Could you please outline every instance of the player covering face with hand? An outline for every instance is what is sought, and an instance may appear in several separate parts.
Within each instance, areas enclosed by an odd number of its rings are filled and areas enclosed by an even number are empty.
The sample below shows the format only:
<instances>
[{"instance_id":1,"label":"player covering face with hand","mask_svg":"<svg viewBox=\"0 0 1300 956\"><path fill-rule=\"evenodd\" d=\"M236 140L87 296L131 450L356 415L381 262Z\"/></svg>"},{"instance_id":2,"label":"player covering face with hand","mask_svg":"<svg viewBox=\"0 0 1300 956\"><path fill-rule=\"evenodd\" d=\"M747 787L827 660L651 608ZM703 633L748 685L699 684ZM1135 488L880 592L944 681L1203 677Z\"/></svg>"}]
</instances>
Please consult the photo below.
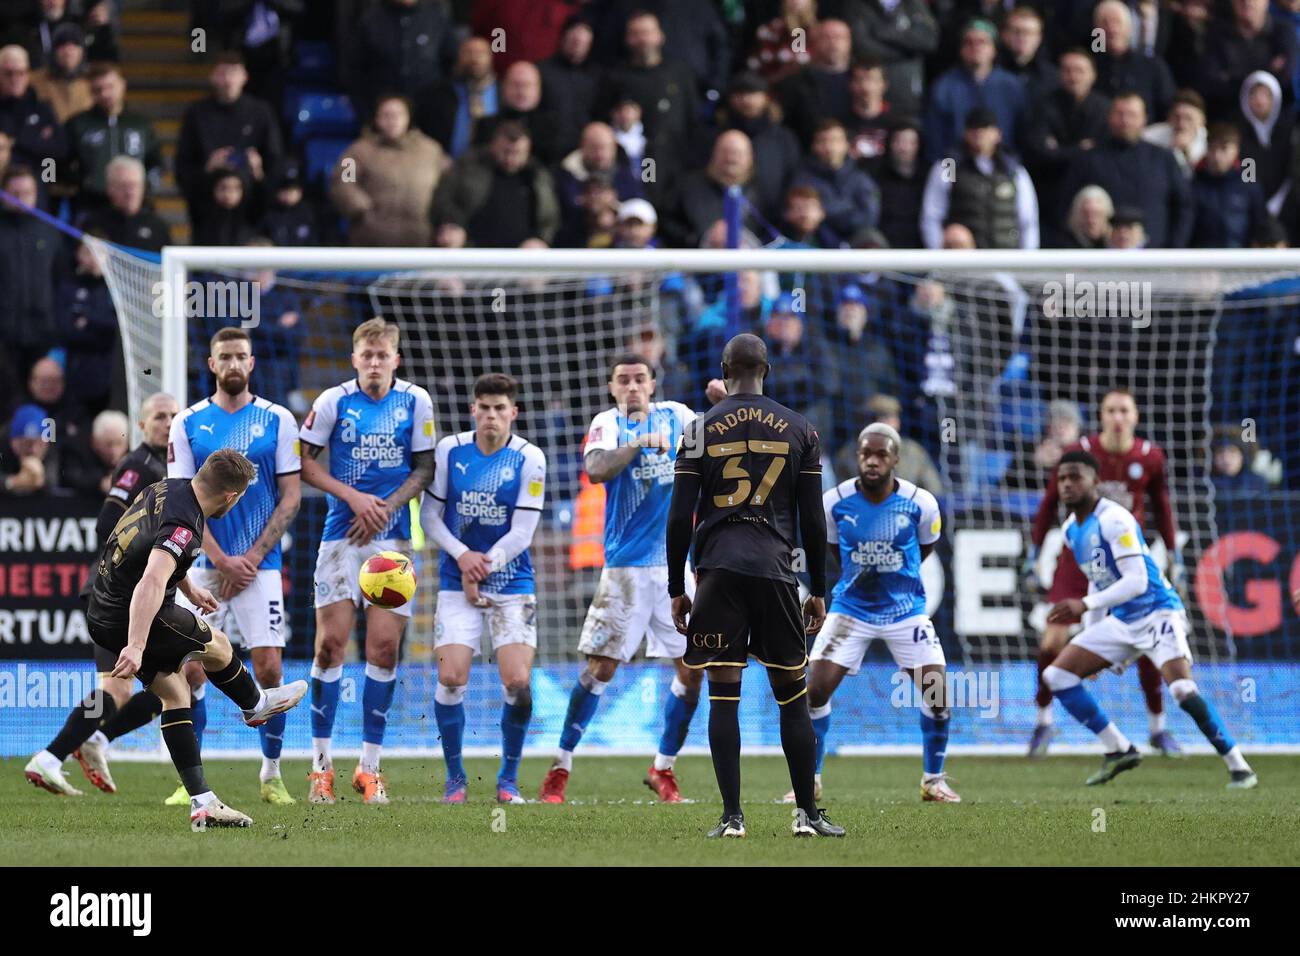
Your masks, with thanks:
<instances>
[{"instance_id":1,"label":"player covering face with hand","mask_svg":"<svg viewBox=\"0 0 1300 956\"><path fill-rule=\"evenodd\" d=\"M829 544L837 548L842 570L826 621L813 647L809 703L817 744L817 791L820 798L821 776L831 716L831 696L846 674L857 674L871 641L883 639L899 668L907 672L920 692L920 720L923 751L922 801L958 803L961 799L948 784L943 770L950 723L945 656L927 612L920 568L940 537L941 517L937 501L931 493L895 476L901 439L891 426L873 423L861 432L858 442L859 477L843 482L823 496ZM795 802L793 793L787 795L786 802Z\"/></svg>"},{"instance_id":2,"label":"player covering face with hand","mask_svg":"<svg viewBox=\"0 0 1300 956\"><path fill-rule=\"evenodd\" d=\"M537 644L535 582L529 549L543 505L546 464L542 450L511 431L517 415L517 383L505 374L484 374L475 383L472 410L475 429L445 438L437 444L434 480L421 505L421 521L426 533L441 548L435 627L438 680L434 707L446 768L444 803L463 804L467 796L467 777L462 758L465 718L464 699L473 657L482 653L483 632L487 629L498 664L503 696L501 716L502 760L496 784L498 803L524 803L518 787L518 768L532 711L531 670Z\"/></svg>"},{"instance_id":3,"label":"player covering face with hand","mask_svg":"<svg viewBox=\"0 0 1300 956\"><path fill-rule=\"evenodd\" d=\"M1186 637L1187 623L1183 601L1154 563L1134 516L1122 506L1098 494L1098 461L1085 450L1066 451L1058 465L1056 478L1060 499L1070 513L1062 528L1066 541L1089 583L1087 597L1061 600L1049 612L1048 622L1065 624L1084 617L1085 625L1042 675L1056 698L1073 717L1097 735L1107 750L1100 770L1087 779L1087 785L1103 784L1142 762L1138 750L1105 714L1081 681L1109 666L1125 664L1142 654L1160 669L1172 695L1226 762L1230 776L1228 788L1249 789L1259 783L1210 701L1201 695L1191 676L1191 654Z\"/></svg>"},{"instance_id":4,"label":"player covering face with hand","mask_svg":"<svg viewBox=\"0 0 1300 956\"><path fill-rule=\"evenodd\" d=\"M584 452L584 465L593 483L605 484L605 564L582 631L578 649L587 657L587 667L572 690L555 761L540 787L539 798L543 803L563 803L574 752L619 664L630 661L645 638L647 657L671 658L677 671L667 694L661 743L644 781L666 803L681 802L674 766L698 703L703 671L683 666L686 641L673 625L667 589L667 562L664 533L679 441L685 427L697 416L680 402L652 402L656 384L652 367L639 355L625 354L613 358L608 388L616 406L597 415L590 424Z\"/></svg>"}]
</instances>

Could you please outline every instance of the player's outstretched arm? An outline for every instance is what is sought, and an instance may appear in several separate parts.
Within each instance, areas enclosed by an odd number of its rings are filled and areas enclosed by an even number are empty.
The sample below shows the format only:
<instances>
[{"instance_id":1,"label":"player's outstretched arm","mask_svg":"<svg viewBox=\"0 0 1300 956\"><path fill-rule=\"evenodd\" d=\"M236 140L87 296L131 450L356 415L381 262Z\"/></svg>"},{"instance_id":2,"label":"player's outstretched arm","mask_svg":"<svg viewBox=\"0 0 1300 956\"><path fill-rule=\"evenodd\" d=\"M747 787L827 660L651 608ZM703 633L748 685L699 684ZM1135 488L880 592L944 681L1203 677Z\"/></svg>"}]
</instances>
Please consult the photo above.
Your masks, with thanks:
<instances>
[{"instance_id":1,"label":"player's outstretched arm","mask_svg":"<svg viewBox=\"0 0 1300 956\"><path fill-rule=\"evenodd\" d=\"M128 639L111 676L131 679L139 670L150 629L165 597L168 581L176 566L176 559L163 550L156 548L151 552L144 572L132 595L129 612Z\"/></svg>"}]
</instances>

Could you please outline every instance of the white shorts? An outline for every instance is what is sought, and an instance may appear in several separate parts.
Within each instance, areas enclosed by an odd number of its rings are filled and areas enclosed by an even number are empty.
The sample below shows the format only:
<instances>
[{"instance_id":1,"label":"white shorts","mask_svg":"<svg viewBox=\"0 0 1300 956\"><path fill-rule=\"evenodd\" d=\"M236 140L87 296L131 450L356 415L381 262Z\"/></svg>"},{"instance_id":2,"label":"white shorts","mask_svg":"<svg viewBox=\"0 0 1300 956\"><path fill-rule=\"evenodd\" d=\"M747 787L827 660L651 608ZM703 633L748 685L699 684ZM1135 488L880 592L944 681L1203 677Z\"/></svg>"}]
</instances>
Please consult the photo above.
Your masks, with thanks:
<instances>
[{"instance_id":1,"label":"white shorts","mask_svg":"<svg viewBox=\"0 0 1300 956\"><path fill-rule=\"evenodd\" d=\"M1169 661L1181 658L1193 661L1187 638L1188 625L1185 612L1165 610L1155 612L1129 625L1111 615L1084 629L1070 643L1098 655L1112 664L1126 664L1139 656L1145 655L1159 668Z\"/></svg>"},{"instance_id":2,"label":"white shorts","mask_svg":"<svg viewBox=\"0 0 1300 956\"><path fill-rule=\"evenodd\" d=\"M835 612L828 615L811 652L810 660L827 660L846 668L850 675L857 675L869 645L877 638L884 640L896 664L903 669L914 669L926 665L945 665L945 659L942 647L928 615L916 615L889 625L872 625L845 614Z\"/></svg>"},{"instance_id":3,"label":"white shorts","mask_svg":"<svg viewBox=\"0 0 1300 956\"><path fill-rule=\"evenodd\" d=\"M668 572L666 566L604 568L583 625L578 650L585 655L606 657L625 662L631 661L645 637L647 658L681 658L686 651L686 637L677 631L672 621L671 600L668 595ZM686 594L694 596L694 575L686 576Z\"/></svg>"},{"instance_id":4,"label":"white shorts","mask_svg":"<svg viewBox=\"0 0 1300 956\"><path fill-rule=\"evenodd\" d=\"M376 540L365 546L354 546L344 539L321 541L315 571L315 608L321 608L342 601L349 601L359 607L363 602L359 579L362 564L375 553L387 550L399 552L410 558L413 554L409 540L399 539ZM398 608L390 609L393 613L409 618L412 614L414 601L412 600Z\"/></svg>"},{"instance_id":5,"label":"white shorts","mask_svg":"<svg viewBox=\"0 0 1300 956\"><path fill-rule=\"evenodd\" d=\"M534 594L484 595L492 604L485 608L476 607L468 601L463 591L442 590L438 594L435 613L435 648L453 644L470 647L476 656L482 654L482 636L485 625L489 631L493 651L510 644L524 644L533 648L537 648L536 613L536 598Z\"/></svg>"},{"instance_id":6,"label":"white shorts","mask_svg":"<svg viewBox=\"0 0 1300 956\"><path fill-rule=\"evenodd\" d=\"M285 647L284 624L283 584L280 570L259 569L255 578L244 590L223 602L220 597L220 579L216 568L193 567L188 576L191 583L209 590L220 603L215 613L203 614L177 590L176 603L193 611L210 626L225 633L234 644L241 644L246 649L262 647Z\"/></svg>"}]
</instances>

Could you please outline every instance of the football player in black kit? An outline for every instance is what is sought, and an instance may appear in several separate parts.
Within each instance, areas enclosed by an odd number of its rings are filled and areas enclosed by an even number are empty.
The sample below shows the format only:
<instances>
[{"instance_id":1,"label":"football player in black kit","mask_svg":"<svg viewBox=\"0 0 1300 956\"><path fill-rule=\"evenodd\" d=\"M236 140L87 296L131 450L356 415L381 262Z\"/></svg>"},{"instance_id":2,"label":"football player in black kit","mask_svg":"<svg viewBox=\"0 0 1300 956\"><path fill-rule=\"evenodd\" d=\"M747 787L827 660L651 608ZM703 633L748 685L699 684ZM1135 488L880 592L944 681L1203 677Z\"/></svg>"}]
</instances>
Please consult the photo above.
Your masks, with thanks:
<instances>
[{"instance_id":1,"label":"football player in black kit","mask_svg":"<svg viewBox=\"0 0 1300 956\"><path fill-rule=\"evenodd\" d=\"M177 589L204 612L217 608L213 594L188 582L186 575L200 549L206 519L226 515L243 494L254 475L254 467L242 454L225 448L210 455L193 479L167 479L148 486L121 516L105 544L95 575L86 617L93 642L118 656L110 676L127 680L137 676L162 702L162 735L191 800L192 827L251 825L250 817L221 803L206 783L190 712L190 689L180 670L185 660L200 660L212 684L230 697L243 712L246 725L256 726L297 704L309 689L305 680L261 691L232 649L226 636L174 602ZM88 697L81 717L91 732L101 719L109 719L128 699L117 680ZM59 769L57 759L44 750L28 763L25 774L34 785L47 786L46 776Z\"/></svg>"},{"instance_id":2,"label":"football player in black kit","mask_svg":"<svg viewBox=\"0 0 1300 956\"><path fill-rule=\"evenodd\" d=\"M818 632L825 618L825 520L822 497L819 436L804 417L761 394L769 368L766 345L756 335L742 334L730 340L723 351L722 370L728 396L686 427L677 460L667 531L669 586L675 625L688 638L683 663L690 668L708 668L710 703L709 736L712 758L725 809L709 837L745 837L740 801L740 673L751 656L765 667L780 710L780 732L798 808L792 828L796 836L844 836L844 829L831 823L814 803L815 740L806 695L807 636ZM800 609L794 565L798 537L805 543L811 595ZM698 582L694 603L685 593L684 568L696 516L694 561Z\"/></svg>"},{"instance_id":3,"label":"football player in black kit","mask_svg":"<svg viewBox=\"0 0 1300 956\"><path fill-rule=\"evenodd\" d=\"M111 476L110 485L96 522L96 540L101 550L121 515L145 488L166 477L167 440L172 419L179 411L177 400L165 393L155 393L143 402L139 424L145 440L120 461ZM89 737L81 738L88 726L82 718L87 702L80 703L72 710L63 728L45 749L61 763L70 755L77 759L90 783L106 793L116 793L116 787L108 767L108 743L150 722L161 713L162 705L156 695L145 688L131 696L131 680L120 681L129 700L107 721L101 720L98 727L89 727ZM121 680L110 676L116 664L116 655L94 644L93 653L102 688L107 682ZM41 780L40 786L63 795L82 795L59 772ZM88 600L94 580L93 572L87 579L79 596Z\"/></svg>"}]
</instances>

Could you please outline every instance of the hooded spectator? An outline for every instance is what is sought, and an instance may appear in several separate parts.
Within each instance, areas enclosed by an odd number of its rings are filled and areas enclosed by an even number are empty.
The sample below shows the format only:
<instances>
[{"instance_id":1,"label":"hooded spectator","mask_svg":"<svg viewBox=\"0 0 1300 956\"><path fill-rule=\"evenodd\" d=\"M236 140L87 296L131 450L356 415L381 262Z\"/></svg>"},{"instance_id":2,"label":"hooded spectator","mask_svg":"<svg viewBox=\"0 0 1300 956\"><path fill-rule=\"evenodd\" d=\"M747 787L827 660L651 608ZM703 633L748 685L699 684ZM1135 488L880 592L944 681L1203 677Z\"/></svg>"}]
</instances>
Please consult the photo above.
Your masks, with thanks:
<instances>
[{"instance_id":1,"label":"hooded spectator","mask_svg":"<svg viewBox=\"0 0 1300 956\"><path fill-rule=\"evenodd\" d=\"M1281 89L1272 73L1262 70L1251 73L1243 82L1240 91L1238 126L1241 132L1240 154L1242 158L1252 160L1255 170L1255 179L1262 189L1271 210L1279 209L1290 183L1288 176L1295 176L1293 166L1297 157L1295 141L1297 134L1294 113L1283 109Z\"/></svg>"},{"instance_id":2,"label":"hooded spectator","mask_svg":"<svg viewBox=\"0 0 1300 956\"><path fill-rule=\"evenodd\" d=\"M84 34L80 27L74 24L64 24L54 32L53 54L45 66L32 72L31 85L38 98L50 104L58 121L64 124L72 116L91 107L93 102L86 70Z\"/></svg>"}]
</instances>

